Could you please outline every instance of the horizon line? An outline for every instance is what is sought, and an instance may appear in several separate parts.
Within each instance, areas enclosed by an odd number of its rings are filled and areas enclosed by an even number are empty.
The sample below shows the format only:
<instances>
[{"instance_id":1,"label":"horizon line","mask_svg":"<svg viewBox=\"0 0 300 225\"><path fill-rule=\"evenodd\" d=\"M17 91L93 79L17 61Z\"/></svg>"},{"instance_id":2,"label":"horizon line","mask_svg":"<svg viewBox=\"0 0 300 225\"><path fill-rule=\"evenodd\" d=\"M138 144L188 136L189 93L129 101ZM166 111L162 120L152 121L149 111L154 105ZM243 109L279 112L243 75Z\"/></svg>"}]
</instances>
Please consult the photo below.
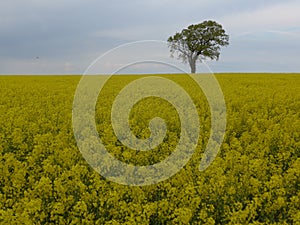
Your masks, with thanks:
<instances>
[{"instance_id":1,"label":"horizon line","mask_svg":"<svg viewBox=\"0 0 300 225\"><path fill-rule=\"evenodd\" d=\"M50 74L0 74L0 76L128 76L155 75L176 75L193 74L191 73L142 73L122 74L66 74L52 73L54 74L48 73ZM220 72L210 73L213 74L220 74L218 75L225 74L296 74L300 74L300 70L299 72L244 72L240 71L242 72ZM196 73L193 75L200 74L208 74L206 73Z\"/></svg>"}]
</instances>

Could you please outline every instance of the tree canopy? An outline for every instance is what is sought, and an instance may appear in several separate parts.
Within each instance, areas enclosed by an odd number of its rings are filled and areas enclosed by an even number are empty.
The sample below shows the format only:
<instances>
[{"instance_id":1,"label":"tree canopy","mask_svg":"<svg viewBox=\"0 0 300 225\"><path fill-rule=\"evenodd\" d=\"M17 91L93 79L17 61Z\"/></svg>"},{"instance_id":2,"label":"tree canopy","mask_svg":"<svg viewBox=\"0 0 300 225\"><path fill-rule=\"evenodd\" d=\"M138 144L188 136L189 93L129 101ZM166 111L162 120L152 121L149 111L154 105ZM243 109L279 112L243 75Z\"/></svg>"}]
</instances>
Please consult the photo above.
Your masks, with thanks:
<instances>
[{"instance_id":1,"label":"tree canopy","mask_svg":"<svg viewBox=\"0 0 300 225\"><path fill-rule=\"evenodd\" d=\"M229 45L229 35L227 35L221 24L214 21L209 20L198 24L188 26L188 28L183 29L180 33L178 32L174 35L169 37L168 41L172 57L176 53L178 54L178 58L182 60L184 63L188 62L191 68L191 73L196 73L196 61L198 60L202 61L204 59L208 58L212 60L218 60L220 54L221 46L225 46Z\"/></svg>"}]
</instances>

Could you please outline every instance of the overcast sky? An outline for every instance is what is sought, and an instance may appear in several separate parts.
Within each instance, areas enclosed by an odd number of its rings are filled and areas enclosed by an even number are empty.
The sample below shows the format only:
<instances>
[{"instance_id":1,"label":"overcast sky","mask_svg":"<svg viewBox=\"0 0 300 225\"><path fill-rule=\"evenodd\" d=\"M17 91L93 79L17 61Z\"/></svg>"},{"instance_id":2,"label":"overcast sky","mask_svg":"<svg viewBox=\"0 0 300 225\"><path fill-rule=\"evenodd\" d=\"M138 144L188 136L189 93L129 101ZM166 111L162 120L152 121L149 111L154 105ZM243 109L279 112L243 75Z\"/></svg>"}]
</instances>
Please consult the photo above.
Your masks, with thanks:
<instances>
[{"instance_id":1,"label":"overcast sky","mask_svg":"<svg viewBox=\"0 0 300 225\"><path fill-rule=\"evenodd\" d=\"M249 1L237 0L126 0L8 0L0 0L0 74L82 74L92 61L105 52L117 46L128 42L148 39L155 40L166 40L170 36L191 24L198 23L208 19L215 20L222 25L230 37L230 45L222 50L219 61L208 63L214 72L300 72L300 0L255 0Z\"/></svg>"}]
</instances>

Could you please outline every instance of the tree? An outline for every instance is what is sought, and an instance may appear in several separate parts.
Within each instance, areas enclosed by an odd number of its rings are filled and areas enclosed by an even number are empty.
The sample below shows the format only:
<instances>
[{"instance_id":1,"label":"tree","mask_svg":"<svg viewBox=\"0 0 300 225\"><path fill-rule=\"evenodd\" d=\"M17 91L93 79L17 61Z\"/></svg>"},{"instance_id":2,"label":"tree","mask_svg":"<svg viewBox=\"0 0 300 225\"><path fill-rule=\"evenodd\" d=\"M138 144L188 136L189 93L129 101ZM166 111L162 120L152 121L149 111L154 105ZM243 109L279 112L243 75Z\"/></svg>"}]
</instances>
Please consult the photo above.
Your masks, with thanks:
<instances>
[{"instance_id":1,"label":"tree","mask_svg":"<svg viewBox=\"0 0 300 225\"><path fill-rule=\"evenodd\" d=\"M208 58L212 60L218 60L220 54L221 46L225 46L229 45L229 36L225 32L221 25L214 21L209 20L195 25L191 25L184 29L179 33L177 32L174 36L170 36L168 39L169 46L172 57L176 51L178 54L178 58L182 60L184 63L188 62L191 68L191 73L196 73L196 61L200 59L200 63L204 59Z\"/></svg>"}]
</instances>

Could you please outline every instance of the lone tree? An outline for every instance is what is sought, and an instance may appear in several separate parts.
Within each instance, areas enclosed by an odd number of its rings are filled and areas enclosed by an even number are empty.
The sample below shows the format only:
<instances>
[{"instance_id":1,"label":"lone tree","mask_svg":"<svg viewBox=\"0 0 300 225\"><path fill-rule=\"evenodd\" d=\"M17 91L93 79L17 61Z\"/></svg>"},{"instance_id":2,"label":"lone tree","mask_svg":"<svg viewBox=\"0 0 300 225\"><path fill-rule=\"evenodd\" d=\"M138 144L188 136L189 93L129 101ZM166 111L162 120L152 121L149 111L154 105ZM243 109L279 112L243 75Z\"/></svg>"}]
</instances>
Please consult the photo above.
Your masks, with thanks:
<instances>
[{"instance_id":1,"label":"lone tree","mask_svg":"<svg viewBox=\"0 0 300 225\"><path fill-rule=\"evenodd\" d=\"M200 63L204 59L208 58L212 60L218 60L220 54L221 46L225 46L229 45L229 36L225 32L221 25L214 21L209 20L195 25L191 25L184 29L179 33L177 32L174 36L170 36L168 39L171 55L172 57L176 51L178 54L178 58L182 60L184 63L188 62L191 69L191 73L196 73L196 61L200 59Z\"/></svg>"}]
</instances>

